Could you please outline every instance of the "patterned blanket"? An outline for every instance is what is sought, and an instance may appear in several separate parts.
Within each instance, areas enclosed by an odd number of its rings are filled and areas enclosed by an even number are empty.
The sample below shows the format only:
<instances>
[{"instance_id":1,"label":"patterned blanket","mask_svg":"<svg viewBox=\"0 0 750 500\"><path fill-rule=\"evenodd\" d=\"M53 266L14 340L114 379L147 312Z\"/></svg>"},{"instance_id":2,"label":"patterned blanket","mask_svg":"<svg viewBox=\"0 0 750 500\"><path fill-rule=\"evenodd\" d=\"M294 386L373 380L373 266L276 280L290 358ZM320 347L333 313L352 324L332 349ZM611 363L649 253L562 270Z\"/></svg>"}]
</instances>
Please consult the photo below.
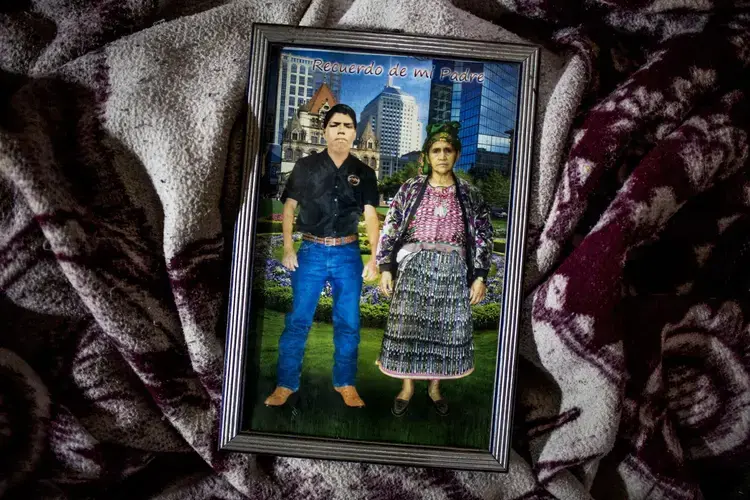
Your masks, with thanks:
<instances>
[{"instance_id":1,"label":"patterned blanket","mask_svg":"<svg viewBox=\"0 0 750 500\"><path fill-rule=\"evenodd\" d=\"M0 5L0 495L15 498L430 499L740 498L749 491L744 484L750 450L750 169L748 164L750 17L739 3L689 0L591 1L485 0L195 0L190 2L143 0L10 0ZM243 106L251 22L255 21L314 26L363 28L492 40L531 41L544 45L530 218L530 235L514 441L509 474L474 473L222 453L216 452L229 243L237 204Z\"/></svg>"}]
</instances>

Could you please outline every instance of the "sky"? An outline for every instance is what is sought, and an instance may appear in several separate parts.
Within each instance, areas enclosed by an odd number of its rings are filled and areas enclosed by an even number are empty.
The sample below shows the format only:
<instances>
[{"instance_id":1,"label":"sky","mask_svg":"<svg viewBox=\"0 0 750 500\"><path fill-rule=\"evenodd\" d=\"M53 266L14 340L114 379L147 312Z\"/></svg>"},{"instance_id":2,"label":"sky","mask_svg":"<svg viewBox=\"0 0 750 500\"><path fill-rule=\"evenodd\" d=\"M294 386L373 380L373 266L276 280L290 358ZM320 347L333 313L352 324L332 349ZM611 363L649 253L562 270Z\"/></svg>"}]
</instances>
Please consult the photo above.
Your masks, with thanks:
<instances>
[{"instance_id":1,"label":"sky","mask_svg":"<svg viewBox=\"0 0 750 500\"><path fill-rule=\"evenodd\" d=\"M427 122L429 109L430 79L423 77L413 78L414 69L432 70L432 59L401 56L378 55L362 53L340 52L324 50L309 50L287 49L283 51L301 56L321 59L325 62L337 62L347 66L351 64L361 64L368 65L373 61L375 66L382 65L383 71L380 76L361 74L341 73L341 102L350 105L355 111L359 117L365 106L381 92L387 84L389 69L397 65L407 68L407 77L393 77L392 85L398 87L406 93L415 97L418 105L418 119L424 126Z\"/></svg>"}]
</instances>

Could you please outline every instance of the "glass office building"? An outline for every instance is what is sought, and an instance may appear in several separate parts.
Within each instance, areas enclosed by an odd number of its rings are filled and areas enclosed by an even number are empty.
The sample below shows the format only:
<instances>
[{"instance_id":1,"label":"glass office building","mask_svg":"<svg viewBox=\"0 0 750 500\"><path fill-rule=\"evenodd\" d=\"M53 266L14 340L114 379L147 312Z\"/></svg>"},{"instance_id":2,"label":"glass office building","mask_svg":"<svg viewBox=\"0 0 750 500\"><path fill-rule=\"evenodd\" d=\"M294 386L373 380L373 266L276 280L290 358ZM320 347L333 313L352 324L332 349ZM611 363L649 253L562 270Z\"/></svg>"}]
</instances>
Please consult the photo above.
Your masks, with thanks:
<instances>
[{"instance_id":1,"label":"glass office building","mask_svg":"<svg viewBox=\"0 0 750 500\"><path fill-rule=\"evenodd\" d=\"M489 63L436 60L431 89L430 108L429 112L430 122L443 121L448 117L446 104L450 87L450 119L460 122L461 127L459 136L462 144L462 152L455 169L467 171L473 169L476 174L480 175L491 170L497 170L504 174L509 174L512 151L512 141L517 118L517 105L519 78L519 65L511 63ZM459 74L466 71L485 74L482 82L452 82L446 77L441 79L441 68L451 68L454 72Z\"/></svg>"}]
</instances>

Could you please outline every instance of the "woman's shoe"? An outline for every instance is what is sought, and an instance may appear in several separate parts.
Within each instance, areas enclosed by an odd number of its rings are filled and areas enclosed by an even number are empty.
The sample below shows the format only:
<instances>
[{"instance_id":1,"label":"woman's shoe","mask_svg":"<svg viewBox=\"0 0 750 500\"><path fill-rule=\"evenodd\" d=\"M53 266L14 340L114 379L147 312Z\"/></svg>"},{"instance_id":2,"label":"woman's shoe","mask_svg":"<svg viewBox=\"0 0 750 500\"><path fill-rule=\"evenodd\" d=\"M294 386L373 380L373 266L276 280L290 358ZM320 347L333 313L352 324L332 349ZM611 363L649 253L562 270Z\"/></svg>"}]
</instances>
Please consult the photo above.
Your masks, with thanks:
<instances>
[{"instance_id":1,"label":"woman's shoe","mask_svg":"<svg viewBox=\"0 0 750 500\"><path fill-rule=\"evenodd\" d=\"M436 411L440 416L447 416L449 412L449 408L447 403L445 399L441 398L437 400L429 399L432 401Z\"/></svg>"},{"instance_id":2,"label":"woman's shoe","mask_svg":"<svg viewBox=\"0 0 750 500\"><path fill-rule=\"evenodd\" d=\"M391 409L392 414L397 417L400 417L406 413L410 400L407 400L396 398L395 397L393 405Z\"/></svg>"}]
</instances>

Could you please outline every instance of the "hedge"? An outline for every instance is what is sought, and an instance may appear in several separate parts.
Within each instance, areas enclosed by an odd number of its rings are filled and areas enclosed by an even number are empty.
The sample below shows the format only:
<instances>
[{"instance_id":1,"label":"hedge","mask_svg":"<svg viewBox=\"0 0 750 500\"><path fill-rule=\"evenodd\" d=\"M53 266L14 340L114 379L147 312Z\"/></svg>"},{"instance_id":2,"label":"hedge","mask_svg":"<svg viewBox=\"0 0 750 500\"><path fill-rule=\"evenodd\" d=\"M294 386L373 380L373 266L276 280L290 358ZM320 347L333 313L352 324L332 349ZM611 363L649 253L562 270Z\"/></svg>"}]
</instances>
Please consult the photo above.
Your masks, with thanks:
<instances>
[{"instance_id":1,"label":"hedge","mask_svg":"<svg viewBox=\"0 0 750 500\"><path fill-rule=\"evenodd\" d=\"M274 285L264 286L260 285L253 288L253 302L261 307L283 312L288 312L292 306L292 292L291 288Z\"/></svg>"},{"instance_id":2,"label":"hedge","mask_svg":"<svg viewBox=\"0 0 750 500\"><path fill-rule=\"evenodd\" d=\"M500 314L500 304L493 303L482 305L472 306L472 316L473 328L476 330L498 330Z\"/></svg>"},{"instance_id":3,"label":"hedge","mask_svg":"<svg viewBox=\"0 0 750 500\"><path fill-rule=\"evenodd\" d=\"M282 222L278 221L273 221L266 219L260 219L257 221L256 232L259 233L282 233Z\"/></svg>"},{"instance_id":4,"label":"hedge","mask_svg":"<svg viewBox=\"0 0 750 500\"><path fill-rule=\"evenodd\" d=\"M285 313L291 311L292 305L292 289L275 285L269 285L265 287L254 288L253 300L256 305L269 309ZM472 306L473 329L478 330L497 330L500 313L500 304L487 304L479 306ZM389 303L379 304L360 304L360 319L362 327L385 328L389 310ZM332 297L321 297L314 316L315 321L332 323Z\"/></svg>"},{"instance_id":5,"label":"hedge","mask_svg":"<svg viewBox=\"0 0 750 500\"><path fill-rule=\"evenodd\" d=\"M361 238L359 243L360 247L360 254L364 255L368 255L371 254L371 250L372 250L369 242L370 241L365 238Z\"/></svg>"}]
</instances>

